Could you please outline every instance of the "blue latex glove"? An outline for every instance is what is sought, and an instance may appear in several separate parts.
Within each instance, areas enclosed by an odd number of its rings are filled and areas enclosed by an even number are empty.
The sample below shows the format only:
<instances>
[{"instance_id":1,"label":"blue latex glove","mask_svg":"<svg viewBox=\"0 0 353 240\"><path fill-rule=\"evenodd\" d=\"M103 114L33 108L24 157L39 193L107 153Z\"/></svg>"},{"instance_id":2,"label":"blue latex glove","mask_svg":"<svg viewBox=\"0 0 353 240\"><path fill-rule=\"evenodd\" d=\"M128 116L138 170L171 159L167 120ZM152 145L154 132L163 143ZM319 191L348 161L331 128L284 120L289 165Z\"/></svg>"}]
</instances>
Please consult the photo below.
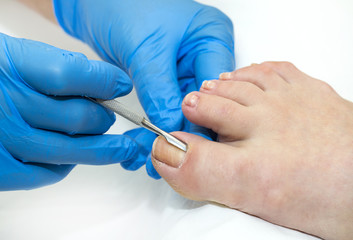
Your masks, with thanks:
<instances>
[{"instance_id":1,"label":"blue latex glove","mask_svg":"<svg viewBox=\"0 0 353 240\"><path fill-rule=\"evenodd\" d=\"M132 85L127 75L122 71L109 63L88 60L84 55L66 51L38 42L22 39L16 39L0 33L0 190L30 189L57 182L63 178L71 171L75 164L92 164L97 165L114 163L134 158L137 153L137 145L133 139L125 136L111 135L101 135L112 125L115 120L113 113L80 96L87 96L105 99L111 99L127 93L132 90Z\"/></svg>"},{"instance_id":2,"label":"blue latex glove","mask_svg":"<svg viewBox=\"0 0 353 240\"><path fill-rule=\"evenodd\" d=\"M197 90L203 81L217 78L221 72L234 70L233 30L231 21L223 13L216 9L190 0L95 0L53 0L55 12L59 23L67 33L87 43L104 59L120 67L128 73L133 81L140 101L150 120L158 126L167 131L184 130L184 119L181 109L182 97L190 90ZM135 137L141 146L140 157L134 161L126 162L122 166L128 169L136 169L145 163L146 159L143 153L150 152L154 135L143 130L135 130L127 133ZM157 176L149 164L147 168L150 175L157 178Z\"/></svg>"}]
</instances>

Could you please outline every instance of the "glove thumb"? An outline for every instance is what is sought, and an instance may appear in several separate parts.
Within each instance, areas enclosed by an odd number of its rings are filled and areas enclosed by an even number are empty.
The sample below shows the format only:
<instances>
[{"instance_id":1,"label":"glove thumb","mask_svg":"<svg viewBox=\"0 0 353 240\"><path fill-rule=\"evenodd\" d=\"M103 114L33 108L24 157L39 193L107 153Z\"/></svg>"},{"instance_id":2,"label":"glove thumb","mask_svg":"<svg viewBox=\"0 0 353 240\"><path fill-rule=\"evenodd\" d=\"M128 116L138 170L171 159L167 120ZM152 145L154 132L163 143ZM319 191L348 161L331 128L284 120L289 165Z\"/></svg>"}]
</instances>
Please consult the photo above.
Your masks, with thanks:
<instances>
[{"instance_id":1,"label":"glove thumb","mask_svg":"<svg viewBox=\"0 0 353 240\"><path fill-rule=\"evenodd\" d=\"M173 64L174 54L166 49L162 50L162 52L156 51L148 47L145 49L141 49L135 56L129 68L129 72L132 79L139 99L147 115L152 122L167 132L172 131L180 130L182 126L183 114L182 116L181 106L182 98L177 79L175 62Z\"/></svg>"}]
</instances>

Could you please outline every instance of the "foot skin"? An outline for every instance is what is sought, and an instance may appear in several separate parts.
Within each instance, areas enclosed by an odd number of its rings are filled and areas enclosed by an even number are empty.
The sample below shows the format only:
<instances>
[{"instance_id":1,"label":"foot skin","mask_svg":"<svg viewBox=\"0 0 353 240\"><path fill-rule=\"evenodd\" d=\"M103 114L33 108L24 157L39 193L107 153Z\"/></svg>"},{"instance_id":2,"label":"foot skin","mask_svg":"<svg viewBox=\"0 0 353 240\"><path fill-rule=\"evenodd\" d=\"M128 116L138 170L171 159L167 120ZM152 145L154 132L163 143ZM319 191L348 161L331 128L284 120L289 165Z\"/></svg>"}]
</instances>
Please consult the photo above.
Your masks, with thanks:
<instances>
[{"instance_id":1,"label":"foot skin","mask_svg":"<svg viewBox=\"0 0 353 240\"><path fill-rule=\"evenodd\" d=\"M219 134L219 142L212 142L197 136L182 132L173 133L189 145L186 154L167 143L162 137L155 141L153 151L153 164L161 176L179 193L190 199L214 201L259 217L276 224L295 229L327 239L351 239L353 232L353 104L340 97L330 86L299 71L294 65L284 62L268 62L257 64L229 73L222 73L219 80L205 81L199 92L194 92L185 97L182 108L186 117L193 123L210 128Z\"/></svg>"}]
</instances>

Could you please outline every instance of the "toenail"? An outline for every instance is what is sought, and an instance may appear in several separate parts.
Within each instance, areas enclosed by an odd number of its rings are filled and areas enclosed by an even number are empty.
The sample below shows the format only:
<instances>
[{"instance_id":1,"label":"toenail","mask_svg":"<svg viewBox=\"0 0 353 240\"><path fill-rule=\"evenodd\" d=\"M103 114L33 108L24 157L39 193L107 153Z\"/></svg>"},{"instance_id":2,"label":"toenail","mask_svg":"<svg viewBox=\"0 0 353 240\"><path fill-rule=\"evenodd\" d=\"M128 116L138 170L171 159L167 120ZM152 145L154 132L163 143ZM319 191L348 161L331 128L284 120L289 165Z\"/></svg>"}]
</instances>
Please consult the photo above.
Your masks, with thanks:
<instances>
[{"instance_id":1,"label":"toenail","mask_svg":"<svg viewBox=\"0 0 353 240\"><path fill-rule=\"evenodd\" d=\"M221 73L219 76L219 79L222 80L232 79L231 78L231 72L223 72L225 73Z\"/></svg>"},{"instance_id":2,"label":"toenail","mask_svg":"<svg viewBox=\"0 0 353 240\"><path fill-rule=\"evenodd\" d=\"M203 82L201 87L204 89L209 90L213 89L216 85L216 82L214 81L206 81L208 80L204 81Z\"/></svg>"},{"instance_id":3,"label":"toenail","mask_svg":"<svg viewBox=\"0 0 353 240\"><path fill-rule=\"evenodd\" d=\"M152 149L152 158L153 158L158 162L156 163L161 162L175 168L180 168L182 165L184 161L185 156L185 152L168 143L163 137L158 137L154 142Z\"/></svg>"},{"instance_id":4,"label":"toenail","mask_svg":"<svg viewBox=\"0 0 353 240\"><path fill-rule=\"evenodd\" d=\"M200 97L194 94L188 94L184 99L184 104L190 107L195 107L197 105L199 98Z\"/></svg>"}]
</instances>

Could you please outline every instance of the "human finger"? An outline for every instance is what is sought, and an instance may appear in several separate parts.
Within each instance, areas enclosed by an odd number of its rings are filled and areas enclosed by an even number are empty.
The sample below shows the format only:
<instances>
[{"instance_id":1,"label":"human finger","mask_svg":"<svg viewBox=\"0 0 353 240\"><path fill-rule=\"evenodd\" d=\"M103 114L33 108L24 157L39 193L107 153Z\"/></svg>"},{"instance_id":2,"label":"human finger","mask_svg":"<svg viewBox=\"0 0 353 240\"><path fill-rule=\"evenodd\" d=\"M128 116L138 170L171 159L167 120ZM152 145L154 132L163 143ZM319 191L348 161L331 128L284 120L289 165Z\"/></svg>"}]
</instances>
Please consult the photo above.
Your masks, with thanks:
<instances>
[{"instance_id":1,"label":"human finger","mask_svg":"<svg viewBox=\"0 0 353 240\"><path fill-rule=\"evenodd\" d=\"M137 147L133 139L120 135L107 135L79 136L71 137L63 134L37 129L31 129L25 128L26 132L18 131L23 134L19 137L13 136L5 142L3 142L5 148L16 158L24 162L31 162L57 164L79 164L100 165L116 163L132 159L137 153Z\"/></svg>"},{"instance_id":2,"label":"human finger","mask_svg":"<svg viewBox=\"0 0 353 240\"><path fill-rule=\"evenodd\" d=\"M226 71L232 71L235 64L233 26L231 20L223 13L217 9L212 7L204 7L195 17L188 28L178 54L178 76L187 77L194 77L198 90L204 80L208 80L218 78L219 74Z\"/></svg>"},{"instance_id":3,"label":"human finger","mask_svg":"<svg viewBox=\"0 0 353 240\"><path fill-rule=\"evenodd\" d=\"M19 78L24 81L39 92L49 95L72 96L72 95L83 96L106 99L110 99L127 94L132 90L132 82L122 70L106 62L92 60L88 60L85 55L56 48L46 44L34 41L23 39L18 39L18 41L9 41L5 38L8 53L11 57L13 67Z\"/></svg>"},{"instance_id":4,"label":"human finger","mask_svg":"<svg viewBox=\"0 0 353 240\"><path fill-rule=\"evenodd\" d=\"M24 163L12 157L10 153L5 149L1 143L0 144L0 191L17 190L27 190L55 183L63 179L73 169L74 165L59 164L48 164Z\"/></svg>"},{"instance_id":5,"label":"human finger","mask_svg":"<svg viewBox=\"0 0 353 240\"><path fill-rule=\"evenodd\" d=\"M127 161L122 162L121 165L124 169L133 171L138 169L145 164L151 151L153 142L157 135L153 133L146 129L142 128L138 128L127 131L123 134L134 139L136 143L137 143L139 147L138 154L133 158ZM155 176L149 174L150 176L155 178Z\"/></svg>"},{"instance_id":6,"label":"human finger","mask_svg":"<svg viewBox=\"0 0 353 240\"><path fill-rule=\"evenodd\" d=\"M78 134L101 134L107 131L115 121L115 117L113 113L107 110L103 107L85 98L73 97L53 97L41 94L30 89L25 89L17 88L17 91L10 91L9 94L14 104L22 117L31 127L54 131L64 132L71 135Z\"/></svg>"},{"instance_id":7,"label":"human finger","mask_svg":"<svg viewBox=\"0 0 353 240\"><path fill-rule=\"evenodd\" d=\"M154 46L147 46L142 49L142 48L136 53L135 58L130 68L131 76L134 81L134 85L141 104L150 120L159 127L167 131L181 130L183 117L181 110L181 105L182 99L181 94L177 80L175 65L175 58L174 53L166 48L167 46L162 47L156 53Z\"/></svg>"},{"instance_id":8,"label":"human finger","mask_svg":"<svg viewBox=\"0 0 353 240\"><path fill-rule=\"evenodd\" d=\"M129 137L120 135L96 135L92 136L88 135L84 136L81 135L71 136L57 132L43 130L30 127L21 117L15 106L6 92L0 91L0 117L3 121L0 130L0 141L10 154L15 158L25 162L49 163L54 164L91 164L95 165L115 163L133 158L137 152L137 146L133 139Z\"/></svg>"}]
</instances>

